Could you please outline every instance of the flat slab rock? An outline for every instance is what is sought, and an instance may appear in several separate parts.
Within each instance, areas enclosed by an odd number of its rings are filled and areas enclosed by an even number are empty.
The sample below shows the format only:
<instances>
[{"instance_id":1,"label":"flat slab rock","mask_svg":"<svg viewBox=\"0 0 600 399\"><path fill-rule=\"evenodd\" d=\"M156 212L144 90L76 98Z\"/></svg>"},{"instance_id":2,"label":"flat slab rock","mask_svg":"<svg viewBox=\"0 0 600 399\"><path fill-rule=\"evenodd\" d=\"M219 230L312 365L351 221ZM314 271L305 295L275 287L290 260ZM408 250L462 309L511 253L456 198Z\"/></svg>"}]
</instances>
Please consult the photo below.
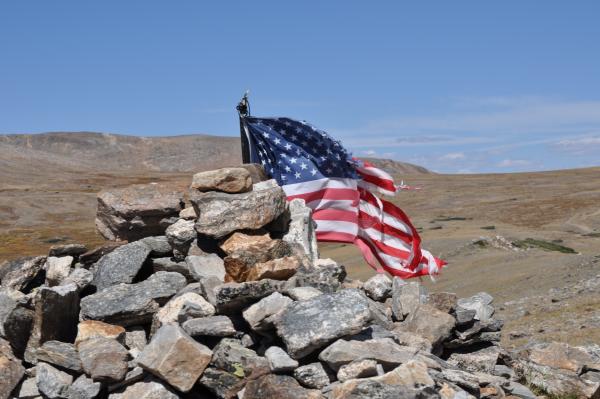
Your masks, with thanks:
<instances>
[{"instance_id":1,"label":"flat slab rock","mask_svg":"<svg viewBox=\"0 0 600 399\"><path fill-rule=\"evenodd\" d=\"M236 167L238 168L223 168L215 170L202 172L194 174L191 188L202 192L211 191L219 191L229 193L240 193L249 191L252 187L252 179L250 173L244 168Z\"/></svg>"},{"instance_id":2,"label":"flat slab rock","mask_svg":"<svg viewBox=\"0 0 600 399\"><path fill-rule=\"evenodd\" d=\"M275 321L277 332L284 342L291 357L299 359L326 345L332 341L345 335L357 334L370 319L369 302L365 295L356 289L346 289L333 294L326 294L307 300L289 304Z\"/></svg>"},{"instance_id":3,"label":"flat slab rock","mask_svg":"<svg viewBox=\"0 0 600 399\"><path fill-rule=\"evenodd\" d=\"M176 293L186 285L186 280L184 276L178 273L170 272L157 272L146 280L136 284L117 284L97 293L84 297L81 301L81 310L80 317L84 320L88 319L97 320L126 327L142 324L151 321L153 314L157 312L161 304Z\"/></svg>"},{"instance_id":4,"label":"flat slab rock","mask_svg":"<svg viewBox=\"0 0 600 399\"><path fill-rule=\"evenodd\" d=\"M371 359L375 360L386 368L393 368L414 358L419 349L399 345L389 338L380 338L371 340L359 341L349 341L341 339L332 344L320 353L319 359L329 365L333 370L337 370L342 366L355 361L367 359Z\"/></svg>"},{"instance_id":5,"label":"flat slab rock","mask_svg":"<svg viewBox=\"0 0 600 399\"><path fill-rule=\"evenodd\" d=\"M113 339L101 337L89 339L79 344L78 349L82 364L86 374L95 380L116 382L122 380L125 376L128 370L128 352L126 348Z\"/></svg>"},{"instance_id":6,"label":"flat slab rock","mask_svg":"<svg viewBox=\"0 0 600 399\"><path fill-rule=\"evenodd\" d=\"M212 288L210 293L207 293L207 298L215 307L218 313L232 313L240 310L252 303L277 291L281 291L285 282L267 279L264 280L239 283L227 283L218 285Z\"/></svg>"}]
</instances>

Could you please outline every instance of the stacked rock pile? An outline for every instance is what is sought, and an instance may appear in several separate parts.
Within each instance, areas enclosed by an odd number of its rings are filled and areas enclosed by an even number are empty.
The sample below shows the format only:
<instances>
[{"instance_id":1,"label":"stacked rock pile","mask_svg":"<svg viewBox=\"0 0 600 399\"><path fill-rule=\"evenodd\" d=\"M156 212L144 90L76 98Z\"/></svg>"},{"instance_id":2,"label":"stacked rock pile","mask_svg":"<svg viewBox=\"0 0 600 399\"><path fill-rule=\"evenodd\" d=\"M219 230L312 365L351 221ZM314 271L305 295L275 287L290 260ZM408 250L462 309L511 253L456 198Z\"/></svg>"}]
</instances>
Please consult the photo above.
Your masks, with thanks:
<instances>
[{"instance_id":1,"label":"stacked rock pile","mask_svg":"<svg viewBox=\"0 0 600 399\"><path fill-rule=\"evenodd\" d=\"M130 399L183 398L469 398L536 397L522 382L531 382L552 394L597 397L600 393L600 348L576 348L561 344L533 345L517 353L509 353L499 346L502 322L495 319L491 296L483 292L463 299L449 293L427 293L420 284L377 275L364 282L348 279L343 266L318 256L311 213L301 200L287 202L283 191L254 165L196 174L188 196L190 207L185 208L185 196L154 184L100 193L97 226L104 236L120 240L90 251L78 244L53 247L48 256L24 258L0 264L0 398Z\"/></svg>"}]
</instances>

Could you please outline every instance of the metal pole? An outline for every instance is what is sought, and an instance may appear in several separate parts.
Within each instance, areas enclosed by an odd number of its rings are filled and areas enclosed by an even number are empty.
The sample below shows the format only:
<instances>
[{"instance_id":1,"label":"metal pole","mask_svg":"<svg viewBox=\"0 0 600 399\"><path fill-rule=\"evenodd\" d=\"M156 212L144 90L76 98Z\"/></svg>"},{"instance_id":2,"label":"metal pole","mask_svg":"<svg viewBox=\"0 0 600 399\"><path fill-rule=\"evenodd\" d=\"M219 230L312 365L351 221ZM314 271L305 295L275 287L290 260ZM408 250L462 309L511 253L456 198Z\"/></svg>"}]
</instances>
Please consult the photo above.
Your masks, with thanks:
<instances>
[{"instance_id":1,"label":"metal pole","mask_svg":"<svg viewBox=\"0 0 600 399\"><path fill-rule=\"evenodd\" d=\"M244 122L244 118L250 115L250 109L248 99L248 92L246 92L238 104L236 108L238 112L239 117L240 129L241 149L242 153L242 160L244 164L251 163L250 154L250 144L248 141L248 137L245 130Z\"/></svg>"}]
</instances>

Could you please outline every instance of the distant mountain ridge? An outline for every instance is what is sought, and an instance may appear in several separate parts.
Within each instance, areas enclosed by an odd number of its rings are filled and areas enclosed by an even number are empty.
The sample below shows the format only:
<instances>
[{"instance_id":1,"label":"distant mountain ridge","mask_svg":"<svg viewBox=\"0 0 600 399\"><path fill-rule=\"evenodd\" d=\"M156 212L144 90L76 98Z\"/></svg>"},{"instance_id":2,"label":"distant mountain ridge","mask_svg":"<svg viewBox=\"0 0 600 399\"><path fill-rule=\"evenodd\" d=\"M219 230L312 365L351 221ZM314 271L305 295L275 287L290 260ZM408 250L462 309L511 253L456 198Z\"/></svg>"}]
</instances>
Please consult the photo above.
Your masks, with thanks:
<instances>
[{"instance_id":1,"label":"distant mountain ridge","mask_svg":"<svg viewBox=\"0 0 600 399\"><path fill-rule=\"evenodd\" d=\"M0 169L12 170L16 173L33 169L38 172L42 172L39 168L77 171L136 171L191 172L239 164L241 160L240 142L238 137L215 136L199 134L159 137L145 137L93 132L52 132L37 134L20 134L0 135ZM369 159L374 163L394 174L432 173L425 168L407 163L381 159Z\"/></svg>"}]
</instances>

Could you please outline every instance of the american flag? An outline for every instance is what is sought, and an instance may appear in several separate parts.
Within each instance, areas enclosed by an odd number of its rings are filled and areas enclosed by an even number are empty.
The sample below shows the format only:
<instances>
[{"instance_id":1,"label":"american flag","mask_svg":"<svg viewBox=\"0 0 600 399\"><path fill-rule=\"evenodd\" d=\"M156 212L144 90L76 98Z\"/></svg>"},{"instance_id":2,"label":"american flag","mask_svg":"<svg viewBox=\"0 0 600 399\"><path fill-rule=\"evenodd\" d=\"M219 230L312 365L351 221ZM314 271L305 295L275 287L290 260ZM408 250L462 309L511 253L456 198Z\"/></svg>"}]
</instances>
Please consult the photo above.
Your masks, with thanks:
<instances>
[{"instance_id":1,"label":"american flag","mask_svg":"<svg viewBox=\"0 0 600 399\"><path fill-rule=\"evenodd\" d=\"M325 132L305 122L286 118L261 118L246 116L241 119L250 145L250 155L252 162L262 164L266 171L284 189L288 200L300 198L313 210L313 218L316 223L317 240L355 244L360 248L368 264L380 272L385 271L405 279L418 276L437 274L446 263L420 247L421 241L418 233L404 212L392 203L378 198L375 194L395 195L396 189L392 176L367 162L353 158L343 146Z\"/></svg>"}]
</instances>

